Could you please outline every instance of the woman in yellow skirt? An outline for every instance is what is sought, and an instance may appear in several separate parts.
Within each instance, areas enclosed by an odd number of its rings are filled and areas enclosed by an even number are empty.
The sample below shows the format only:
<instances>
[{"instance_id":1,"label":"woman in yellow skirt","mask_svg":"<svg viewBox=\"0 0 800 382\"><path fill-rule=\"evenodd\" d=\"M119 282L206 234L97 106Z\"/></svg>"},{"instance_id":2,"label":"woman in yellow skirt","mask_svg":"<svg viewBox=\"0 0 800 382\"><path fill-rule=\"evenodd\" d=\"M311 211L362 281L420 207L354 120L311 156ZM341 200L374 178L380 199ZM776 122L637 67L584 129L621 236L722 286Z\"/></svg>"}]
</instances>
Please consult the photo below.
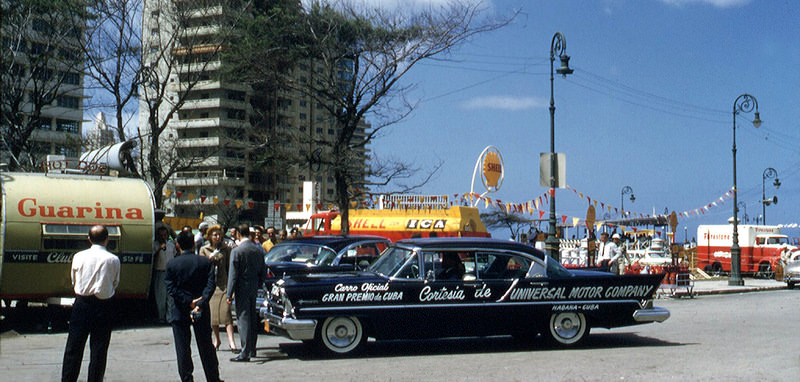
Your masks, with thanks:
<instances>
[{"instance_id":1,"label":"woman in yellow skirt","mask_svg":"<svg viewBox=\"0 0 800 382\"><path fill-rule=\"evenodd\" d=\"M231 307L226 301L225 295L227 286L228 274L228 269L232 247L224 238L222 228L218 224L210 227L206 233L207 244L200 249L200 255L209 258L216 267L216 289L210 301L210 306L211 322L213 334L213 344L217 350L220 344L219 329L220 326L225 326L230 348L232 352L236 352L233 323L231 312Z\"/></svg>"}]
</instances>

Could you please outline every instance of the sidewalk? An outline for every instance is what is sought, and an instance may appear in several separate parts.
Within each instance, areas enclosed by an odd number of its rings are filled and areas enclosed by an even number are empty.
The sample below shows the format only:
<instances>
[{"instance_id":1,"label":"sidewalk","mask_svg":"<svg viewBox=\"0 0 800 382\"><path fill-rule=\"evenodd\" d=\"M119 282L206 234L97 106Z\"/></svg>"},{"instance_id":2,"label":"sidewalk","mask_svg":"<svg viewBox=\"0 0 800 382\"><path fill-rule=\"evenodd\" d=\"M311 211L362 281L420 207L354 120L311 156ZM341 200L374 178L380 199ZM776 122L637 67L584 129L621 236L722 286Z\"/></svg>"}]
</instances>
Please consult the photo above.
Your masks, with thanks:
<instances>
[{"instance_id":1,"label":"sidewalk","mask_svg":"<svg viewBox=\"0 0 800 382\"><path fill-rule=\"evenodd\" d=\"M673 292L668 288L661 288L659 292L664 292L667 296L671 295L678 297L689 296L690 294L697 295L704 295L725 294L764 291L770 290L785 289L787 286L785 282L772 279L743 278L744 286L732 286L728 285L728 278L715 278L707 280L694 280L692 289L683 286L675 288Z\"/></svg>"}]
</instances>

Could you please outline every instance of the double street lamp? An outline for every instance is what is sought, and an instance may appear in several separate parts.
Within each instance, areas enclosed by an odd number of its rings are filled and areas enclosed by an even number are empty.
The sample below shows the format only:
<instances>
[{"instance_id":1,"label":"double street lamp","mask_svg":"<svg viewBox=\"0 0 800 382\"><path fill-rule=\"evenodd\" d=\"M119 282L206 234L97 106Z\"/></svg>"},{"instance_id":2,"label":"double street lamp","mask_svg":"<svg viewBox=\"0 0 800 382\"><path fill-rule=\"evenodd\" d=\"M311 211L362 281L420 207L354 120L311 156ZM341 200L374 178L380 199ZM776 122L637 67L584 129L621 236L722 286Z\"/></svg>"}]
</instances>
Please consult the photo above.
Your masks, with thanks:
<instances>
[{"instance_id":1,"label":"double street lamp","mask_svg":"<svg viewBox=\"0 0 800 382\"><path fill-rule=\"evenodd\" d=\"M773 203L777 203L777 195L771 199L766 199L765 192L765 181L770 178L774 178L773 186L778 190L781 184L778 178L778 175L776 170L770 167L770 168L765 169L762 175L762 198L761 202L762 204L762 224L766 225L765 220L765 207Z\"/></svg>"},{"instance_id":2,"label":"double street lamp","mask_svg":"<svg viewBox=\"0 0 800 382\"><path fill-rule=\"evenodd\" d=\"M624 186L621 190L621 199L620 214L621 218L625 218L624 205L624 195L629 194L630 194L630 201L633 202L635 201L635 196L634 196L632 188L629 186Z\"/></svg>"},{"instance_id":3,"label":"double street lamp","mask_svg":"<svg viewBox=\"0 0 800 382\"><path fill-rule=\"evenodd\" d=\"M550 104L549 108L550 116L550 202L549 228L548 235L545 242L546 251L550 257L560 261L559 248L559 242L556 236L557 229L556 224L555 190L558 184L557 179L557 166L555 148L555 135L554 119L555 111L553 89L554 76L553 65L556 55L561 60L561 67L555 71L566 79L567 75L573 73L573 69L569 68L569 61L570 57L565 53L566 49L566 43L565 38L561 32L556 32L551 41L550 58Z\"/></svg>"},{"instance_id":4,"label":"double street lamp","mask_svg":"<svg viewBox=\"0 0 800 382\"><path fill-rule=\"evenodd\" d=\"M731 254L731 273L728 284L732 286L739 286L744 285L744 281L741 276L741 249L739 245L738 234L738 194L736 170L736 115L740 113L748 113L755 110L754 115L753 126L756 128L760 127L761 123L757 100L751 95L745 93L737 97L734 102L733 109L733 143L732 147L733 161L733 236L733 241L730 252Z\"/></svg>"}]
</instances>

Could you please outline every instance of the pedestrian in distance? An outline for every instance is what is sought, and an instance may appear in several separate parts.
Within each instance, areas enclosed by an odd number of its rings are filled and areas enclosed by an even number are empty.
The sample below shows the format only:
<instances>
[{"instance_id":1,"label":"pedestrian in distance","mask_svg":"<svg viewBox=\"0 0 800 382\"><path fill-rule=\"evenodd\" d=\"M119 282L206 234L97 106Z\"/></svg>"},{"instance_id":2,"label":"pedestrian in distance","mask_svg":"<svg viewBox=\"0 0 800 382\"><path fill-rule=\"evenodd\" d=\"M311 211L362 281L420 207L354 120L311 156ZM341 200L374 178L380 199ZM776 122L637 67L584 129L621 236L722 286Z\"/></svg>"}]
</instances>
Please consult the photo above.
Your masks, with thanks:
<instances>
[{"instance_id":1,"label":"pedestrian in distance","mask_svg":"<svg viewBox=\"0 0 800 382\"><path fill-rule=\"evenodd\" d=\"M267 236L262 244L262 247L267 253L278 241L276 228L271 226L266 229Z\"/></svg>"},{"instance_id":2,"label":"pedestrian in distance","mask_svg":"<svg viewBox=\"0 0 800 382\"><path fill-rule=\"evenodd\" d=\"M88 237L91 247L75 254L72 261L70 274L74 292L76 296L72 311L62 367L62 381L78 381L86 341L90 337L90 358L87 381L103 381L105 371L109 344L114 321L114 311L111 300L119 283L120 277L120 259L106 250L109 234L107 228L101 225L90 227Z\"/></svg>"},{"instance_id":3,"label":"pedestrian in distance","mask_svg":"<svg viewBox=\"0 0 800 382\"><path fill-rule=\"evenodd\" d=\"M205 243L205 239L206 233L210 225L206 222L201 222L198 226L198 233L194 237L196 252L196 254L199 254L199 250L202 248Z\"/></svg>"},{"instance_id":4,"label":"pedestrian in distance","mask_svg":"<svg viewBox=\"0 0 800 382\"><path fill-rule=\"evenodd\" d=\"M262 287L266 280L266 269L264 261L265 252L261 246L252 241L249 237L250 228L248 224L241 224L238 228L237 236L240 244L232 250L227 289L227 303L232 304L236 300L235 306L240 337L242 352L236 357L230 360L234 362L248 362L251 358L256 356L256 344L259 327L259 319L256 309L256 297L258 289Z\"/></svg>"},{"instance_id":5,"label":"pedestrian in distance","mask_svg":"<svg viewBox=\"0 0 800 382\"><path fill-rule=\"evenodd\" d=\"M165 227L157 227L156 238L153 245L153 254L154 258L153 273L151 287L156 305L157 317L157 322L164 325L167 321L167 315L172 306L172 300L167 298L167 292L164 280L167 263L176 255L177 251L174 243L168 239L168 229Z\"/></svg>"},{"instance_id":6,"label":"pedestrian in distance","mask_svg":"<svg viewBox=\"0 0 800 382\"><path fill-rule=\"evenodd\" d=\"M194 250L194 236L190 233L183 232L178 235L177 244L181 253L167 263L165 281L168 293L173 302L169 317L169 321L172 327L179 374L182 381L193 381L193 366L190 343L192 337L190 327L194 330L195 340L205 375L207 381L220 381L218 360L212 342L209 303L215 288L215 278L214 267L208 258L201 256L196 256Z\"/></svg>"}]
</instances>

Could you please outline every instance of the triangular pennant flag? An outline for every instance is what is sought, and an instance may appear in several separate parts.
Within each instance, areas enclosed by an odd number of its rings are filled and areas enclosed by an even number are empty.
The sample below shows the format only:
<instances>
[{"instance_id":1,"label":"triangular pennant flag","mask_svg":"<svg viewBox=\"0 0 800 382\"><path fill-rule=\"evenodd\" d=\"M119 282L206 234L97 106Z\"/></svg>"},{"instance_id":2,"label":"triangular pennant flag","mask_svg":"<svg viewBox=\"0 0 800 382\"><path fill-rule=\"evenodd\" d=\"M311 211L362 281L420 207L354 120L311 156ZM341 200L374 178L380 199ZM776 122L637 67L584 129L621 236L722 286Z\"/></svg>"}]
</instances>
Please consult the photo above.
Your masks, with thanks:
<instances>
[{"instance_id":1,"label":"triangular pennant flag","mask_svg":"<svg viewBox=\"0 0 800 382\"><path fill-rule=\"evenodd\" d=\"M235 200L235 205L237 209L240 209L243 204L243 201L241 200Z\"/></svg>"},{"instance_id":2,"label":"triangular pennant flag","mask_svg":"<svg viewBox=\"0 0 800 382\"><path fill-rule=\"evenodd\" d=\"M227 207L228 207L231 201L231 200L226 198L226 199L223 200L224 205Z\"/></svg>"},{"instance_id":3,"label":"triangular pennant flag","mask_svg":"<svg viewBox=\"0 0 800 382\"><path fill-rule=\"evenodd\" d=\"M253 209L255 204L255 202L253 201L248 201L248 205L249 209Z\"/></svg>"},{"instance_id":4,"label":"triangular pennant flag","mask_svg":"<svg viewBox=\"0 0 800 382\"><path fill-rule=\"evenodd\" d=\"M213 205L217 205L219 201L219 198L215 196L215 197L212 198Z\"/></svg>"}]
</instances>

